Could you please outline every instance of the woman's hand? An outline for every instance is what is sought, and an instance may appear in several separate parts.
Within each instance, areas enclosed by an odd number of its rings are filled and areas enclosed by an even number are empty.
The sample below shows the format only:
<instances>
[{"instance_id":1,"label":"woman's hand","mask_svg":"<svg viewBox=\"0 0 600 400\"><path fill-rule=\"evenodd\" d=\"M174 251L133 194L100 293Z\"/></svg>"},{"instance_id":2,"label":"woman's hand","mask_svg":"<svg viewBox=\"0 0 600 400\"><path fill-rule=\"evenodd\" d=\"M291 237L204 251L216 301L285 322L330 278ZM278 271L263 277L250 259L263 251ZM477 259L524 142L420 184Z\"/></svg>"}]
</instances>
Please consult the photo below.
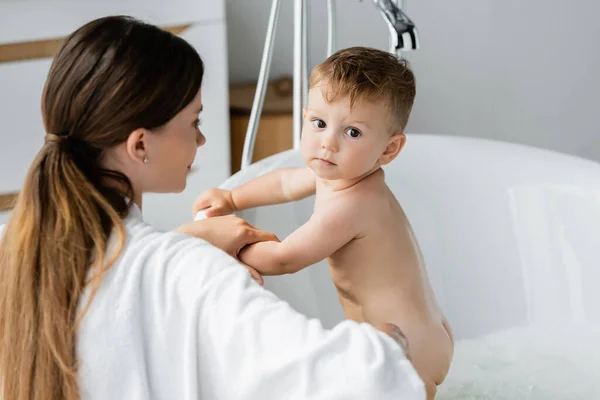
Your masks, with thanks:
<instances>
[{"instance_id":1,"label":"woman's hand","mask_svg":"<svg viewBox=\"0 0 600 400\"><path fill-rule=\"evenodd\" d=\"M232 215L226 215L187 223L175 229L175 231L206 240L208 242L236 258L241 249L250 244L263 241L279 241L276 235L271 233L262 231L254 227L239 217ZM262 278L256 270L242 263L249 271L252 277L261 285L264 283Z\"/></svg>"},{"instance_id":2,"label":"woman's hand","mask_svg":"<svg viewBox=\"0 0 600 400\"><path fill-rule=\"evenodd\" d=\"M205 191L198 196L193 206L193 215L195 216L199 211L204 210L206 217L212 217L230 214L237 210L233 200L231 191L216 188L212 188Z\"/></svg>"}]
</instances>

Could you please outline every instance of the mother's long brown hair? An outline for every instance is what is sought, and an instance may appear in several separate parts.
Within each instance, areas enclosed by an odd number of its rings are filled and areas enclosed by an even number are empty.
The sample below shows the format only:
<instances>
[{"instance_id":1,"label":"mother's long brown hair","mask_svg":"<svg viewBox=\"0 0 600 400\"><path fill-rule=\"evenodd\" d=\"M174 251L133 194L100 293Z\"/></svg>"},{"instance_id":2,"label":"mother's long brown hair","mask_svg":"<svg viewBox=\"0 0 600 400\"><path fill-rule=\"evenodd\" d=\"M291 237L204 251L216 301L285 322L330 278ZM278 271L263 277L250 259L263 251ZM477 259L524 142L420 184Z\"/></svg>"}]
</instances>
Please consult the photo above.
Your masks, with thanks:
<instances>
[{"instance_id":1,"label":"mother's long brown hair","mask_svg":"<svg viewBox=\"0 0 600 400\"><path fill-rule=\"evenodd\" d=\"M195 50L184 40L156 27L128 17L106 17L88 23L68 37L53 61L42 96L42 113L47 135L47 140L30 167L0 245L0 398L8 400L43 399L79 399L76 348L77 325L85 309L79 304L85 288L91 284L92 298L104 272L116 260L106 258L107 241L112 233L117 235L118 255L126 242L122 219L127 213L134 192L129 179L121 173L104 169L100 166L104 151L125 141L131 132L139 128L153 129L165 124L194 99L201 85L204 69L203 62Z\"/></svg>"}]
</instances>

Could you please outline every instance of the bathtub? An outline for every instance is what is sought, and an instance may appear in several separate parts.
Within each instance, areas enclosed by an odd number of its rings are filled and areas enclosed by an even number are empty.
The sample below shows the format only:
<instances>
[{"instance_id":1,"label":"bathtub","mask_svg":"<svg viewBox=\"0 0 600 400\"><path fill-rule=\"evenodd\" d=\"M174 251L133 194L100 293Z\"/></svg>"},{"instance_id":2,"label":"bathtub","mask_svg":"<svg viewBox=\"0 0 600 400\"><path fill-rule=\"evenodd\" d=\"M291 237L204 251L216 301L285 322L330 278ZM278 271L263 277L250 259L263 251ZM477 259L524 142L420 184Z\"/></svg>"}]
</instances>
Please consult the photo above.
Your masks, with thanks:
<instances>
[{"instance_id":1,"label":"bathtub","mask_svg":"<svg viewBox=\"0 0 600 400\"><path fill-rule=\"evenodd\" d=\"M420 243L437 299L453 327L456 339L455 357L449 376L441 387L438 398L453 399L563 399L600 398L600 391L590 382L600 383L600 266L600 164L571 156L529 147L495 141L442 135L408 134L406 147L395 161L384 168L388 184L404 208ZM330 328L344 317L324 261L295 274L265 278L265 286L307 316L319 319ZM283 239L311 216L314 197L302 201L247 210L237 214L252 224ZM230 189L274 169L304 165L297 150L289 150L258 162L232 176L220 187Z\"/></svg>"}]
</instances>

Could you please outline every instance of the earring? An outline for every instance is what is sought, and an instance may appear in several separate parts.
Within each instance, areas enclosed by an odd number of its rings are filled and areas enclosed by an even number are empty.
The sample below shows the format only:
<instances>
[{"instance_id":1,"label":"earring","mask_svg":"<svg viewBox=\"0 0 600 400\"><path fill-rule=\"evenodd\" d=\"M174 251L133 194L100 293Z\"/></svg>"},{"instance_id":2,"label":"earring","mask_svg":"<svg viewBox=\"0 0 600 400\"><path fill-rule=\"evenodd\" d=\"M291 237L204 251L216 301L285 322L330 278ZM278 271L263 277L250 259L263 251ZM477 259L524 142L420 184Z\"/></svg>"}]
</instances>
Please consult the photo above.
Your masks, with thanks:
<instances>
[{"instance_id":1,"label":"earring","mask_svg":"<svg viewBox=\"0 0 600 400\"><path fill-rule=\"evenodd\" d=\"M149 157L145 156L143 161L144 163L148 163L148 158Z\"/></svg>"}]
</instances>

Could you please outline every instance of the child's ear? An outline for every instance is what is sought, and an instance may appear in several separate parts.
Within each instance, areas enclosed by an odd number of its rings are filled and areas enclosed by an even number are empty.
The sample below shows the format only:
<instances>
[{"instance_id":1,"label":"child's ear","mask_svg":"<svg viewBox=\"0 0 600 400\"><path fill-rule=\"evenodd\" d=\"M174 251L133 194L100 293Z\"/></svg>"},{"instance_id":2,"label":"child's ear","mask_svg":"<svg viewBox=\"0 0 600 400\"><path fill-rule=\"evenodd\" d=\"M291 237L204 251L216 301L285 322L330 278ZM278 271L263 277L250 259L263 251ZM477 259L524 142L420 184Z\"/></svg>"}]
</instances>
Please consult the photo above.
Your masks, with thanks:
<instances>
[{"instance_id":1,"label":"child's ear","mask_svg":"<svg viewBox=\"0 0 600 400\"><path fill-rule=\"evenodd\" d=\"M406 137L404 133L401 132L393 135L389 140L389 142L384 152L379 159L380 165L385 165L389 163L395 159L404 146L406 141Z\"/></svg>"}]
</instances>

